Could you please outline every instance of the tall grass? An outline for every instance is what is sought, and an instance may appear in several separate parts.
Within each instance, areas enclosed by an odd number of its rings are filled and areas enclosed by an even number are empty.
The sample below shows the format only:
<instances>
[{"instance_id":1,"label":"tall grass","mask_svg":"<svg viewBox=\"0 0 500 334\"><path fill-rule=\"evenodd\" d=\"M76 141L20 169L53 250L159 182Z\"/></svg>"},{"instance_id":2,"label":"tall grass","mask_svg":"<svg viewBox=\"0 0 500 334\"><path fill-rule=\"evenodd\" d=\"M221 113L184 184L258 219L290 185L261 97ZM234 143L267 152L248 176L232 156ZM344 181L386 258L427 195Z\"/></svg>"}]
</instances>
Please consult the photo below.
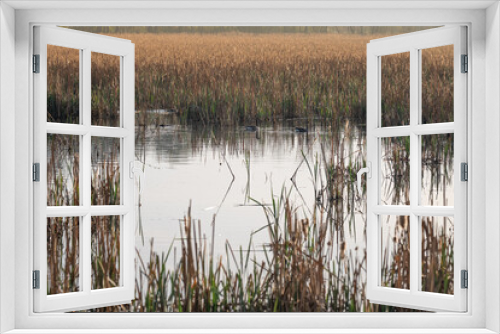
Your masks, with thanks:
<instances>
[{"instance_id":1,"label":"tall grass","mask_svg":"<svg viewBox=\"0 0 500 334\"><path fill-rule=\"evenodd\" d=\"M48 281L47 294L53 294L79 291L80 284L79 277L80 260L79 243L80 229L83 223L79 217L47 218L47 251ZM47 135L47 142L48 149L47 158L47 206L69 206L80 205L80 185L79 147L78 136L66 135ZM99 289L119 286L120 266L120 216L91 216L91 233L92 289ZM112 138L92 139L92 160L91 205L114 205L120 203L120 170L118 162L119 148L119 142Z\"/></svg>"},{"instance_id":2,"label":"tall grass","mask_svg":"<svg viewBox=\"0 0 500 334\"><path fill-rule=\"evenodd\" d=\"M58 122L76 124L81 122L79 113L80 97L79 91L80 87L80 80L79 75L80 71L79 62L79 50L49 45L47 48L47 122Z\"/></svg>"},{"instance_id":3,"label":"tall grass","mask_svg":"<svg viewBox=\"0 0 500 334\"><path fill-rule=\"evenodd\" d=\"M364 193L359 195L354 189L355 173L366 164L365 134L356 129L364 123L366 108L365 58L366 43L377 36L282 34L253 35L232 33L220 35L183 34L116 34L120 37L130 39L136 44L136 102L138 133L145 135L145 125L165 125L175 113L181 123L212 124L228 126L292 120L310 124L318 120L330 127L332 136L322 141L321 152L313 161L304 160L314 183L314 205L305 214L298 211L299 204L289 201L290 188L273 197L271 206L262 205L264 226L257 232L270 235L261 260L256 257L251 236L247 245L234 245L227 241L225 254L214 254L214 231L203 231L200 222L193 218L189 207L180 224L181 245L161 254L155 252L152 239L149 260L136 255L136 297L131 304L92 310L114 312L295 312L402 311L397 308L372 304L366 299L366 249L350 249L346 233L366 226ZM452 222L424 219L422 225L422 290L452 294L454 286ZM47 222L48 235L49 293L61 293L79 290L78 219L52 219ZM48 166L48 205L79 205L79 154L61 139L48 139L51 148ZM119 286L119 225L114 217L98 217L92 226L92 288L97 289ZM73 74L77 56L55 48L55 56L49 58L49 71L55 71L49 89L48 121L78 123L79 112L73 95L79 80ZM453 120L449 102L451 94L449 52L423 57L425 103L424 122ZM112 205L120 203L120 173L116 162L120 148L110 144L95 147L100 151L99 158L93 156L92 205ZM382 285L406 289L409 281L408 236L404 218L391 227L387 250L380 255L383 265L381 275ZM93 116L99 125L115 125L118 99L109 97L118 94L115 69L108 68L104 61L97 61L93 69ZM388 194L390 202L407 203L409 180L407 176L408 144L400 138L385 147L384 163L388 165ZM435 184L428 193L446 196L445 188L452 172L453 150L448 138L445 144L435 139L423 140L422 153ZM398 94L388 94L383 101L389 120L405 124L406 110ZM391 78L384 86L388 93L404 84L407 79L400 70L404 64L393 64L383 69L385 76ZM219 144L229 146L238 138L225 138ZM113 124L101 123L110 117ZM212 226L218 223L215 215ZM108 92L99 87L110 87Z\"/></svg>"},{"instance_id":4,"label":"tall grass","mask_svg":"<svg viewBox=\"0 0 500 334\"><path fill-rule=\"evenodd\" d=\"M231 33L219 35L185 34L112 34L117 37L129 39L136 45L136 111L141 113L151 110L167 110L180 115L182 121L230 125L259 121L275 122L290 118L319 119L328 120L332 118L353 119L357 122L364 122L366 111L365 97L366 93L366 45L370 40L380 36L365 36L334 34L267 34L261 35ZM116 62L101 57L93 63L93 105L97 108L102 107L102 114L108 113L107 109L117 110L119 100L110 96L116 96ZM448 53L432 58L424 68L424 76L431 78L424 81L426 98L433 103L444 100L438 98L443 91L433 86L436 82L429 76L438 76L440 72L435 71L442 60L449 58ZM61 75L56 78L61 83L49 86L50 96L62 96L65 87L73 86L79 75ZM61 56L69 57L69 64L78 65L74 55L66 54L61 48L49 61L49 70L60 68ZM404 63L397 63L384 69L384 76L394 81L406 75L400 71ZM399 94L392 94L383 100L386 105L400 105ZM62 97L58 100L65 106L69 103ZM144 118L138 117L138 121L142 122Z\"/></svg>"},{"instance_id":5,"label":"tall grass","mask_svg":"<svg viewBox=\"0 0 500 334\"><path fill-rule=\"evenodd\" d=\"M321 154L313 161L304 160L315 186L316 201L309 211L298 212L298 204L290 201L290 189L273 196L270 207L262 205L264 226L257 233L268 233L268 241L264 249L264 258L257 259L250 235L247 245L232 245L228 239L225 254L214 254L214 231L203 231L200 222L192 217L190 207L180 223L180 247L172 246L167 253L155 253L152 239L150 259L143 259L137 252L136 263L136 298L131 304L98 309L93 311L166 312L262 312L282 311L299 312L394 311L403 309L371 304L366 299L366 249L353 249L348 246L349 235L344 234L352 228L365 228L358 223L360 218L364 220L364 194L357 194L354 187L354 173L365 164L364 135L346 122L337 136L331 139L333 156L328 153L329 145L323 145ZM424 220L422 231L423 272L425 276L422 287L430 291L451 293L453 286L453 238L442 224L432 224L432 220ZM116 217L100 217L92 226L92 257L93 289L116 287L119 281L119 231ZM48 259L51 270L51 291L69 292L78 286L78 254L71 250L78 238L78 229L55 221L50 226ZM382 255L382 281L385 286L407 288L409 280L408 228L403 228L404 221L392 226L388 234L398 241L387 240L391 246ZM108 175L114 178L113 173L105 172L92 187L106 188L110 193ZM69 245L65 252L53 252L55 244L59 244L59 250ZM102 170L106 171L113 166L111 159ZM397 143L391 148L396 151L403 149ZM214 216L212 227L218 223ZM405 188L404 182L397 187Z\"/></svg>"},{"instance_id":6,"label":"tall grass","mask_svg":"<svg viewBox=\"0 0 500 334\"><path fill-rule=\"evenodd\" d=\"M79 227L80 225L78 217L68 217L62 218L47 218L47 266L48 270L47 277L47 295L79 291L80 287L79 276L79 270L80 266L79 259L80 258L79 249L80 242L79 238L80 234Z\"/></svg>"},{"instance_id":7,"label":"tall grass","mask_svg":"<svg viewBox=\"0 0 500 334\"><path fill-rule=\"evenodd\" d=\"M182 121L229 125L258 121L275 122L293 118L328 120L332 118L349 119L364 123L366 111L366 44L380 35L318 34L247 34L237 33L215 34L121 34L110 35L131 40L136 46L136 110L139 114L152 110L165 110L179 114ZM453 121L453 49L449 46L422 50L422 109L423 123ZM48 46L48 120L58 122L78 122L79 53L67 48ZM383 124L387 126L409 124L409 58L405 53L392 56L384 56L382 63L382 88ZM116 125L119 106L118 57L92 53L92 117L94 125ZM164 123L164 113L153 114L151 118L137 116L138 123L151 122Z\"/></svg>"}]
</instances>

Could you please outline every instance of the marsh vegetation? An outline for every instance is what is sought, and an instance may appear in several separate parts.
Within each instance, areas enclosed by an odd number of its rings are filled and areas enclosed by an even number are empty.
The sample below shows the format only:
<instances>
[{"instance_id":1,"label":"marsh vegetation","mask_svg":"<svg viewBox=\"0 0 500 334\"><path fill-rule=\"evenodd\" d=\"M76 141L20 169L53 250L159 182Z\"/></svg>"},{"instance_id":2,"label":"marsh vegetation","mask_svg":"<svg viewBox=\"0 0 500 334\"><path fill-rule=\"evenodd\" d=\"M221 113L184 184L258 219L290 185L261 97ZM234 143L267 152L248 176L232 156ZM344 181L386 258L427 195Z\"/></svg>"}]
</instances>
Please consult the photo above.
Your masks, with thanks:
<instances>
[{"instance_id":1,"label":"marsh vegetation","mask_svg":"<svg viewBox=\"0 0 500 334\"><path fill-rule=\"evenodd\" d=\"M355 187L356 172L366 164L366 42L382 35L296 33L292 34L247 34L230 32L217 34L177 33L114 33L117 37L130 39L136 46L136 157L146 170L171 185L176 184L172 175L197 160L202 161L197 170L201 174L213 164L226 183L192 191L186 195L177 187L162 190L177 193L175 217L163 225L168 241L148 236L149 198L168 195L147 188L138 201L135 299L130 304L91 310L101 312L376 312L409 310L370 303L366 298L366 192L359 193ZM423 217L422 222L422 291L453 293L453 222L450 218ZM52 294L78 291L78 219L53 219L47 221L49 278L48 292ZM79 157L77 136L48 135L48 205L79 205ZM449 195L453 190L453 135L422 136L422 200L432 205L453 205ZM48 121L78 123L78 84L78 56L54 46L49 62ZM423 57L425 123L453 121L452 53L442 48ZM119 279L119 217L96 217L92 222L92 288L97 289L117 286ZM386 286L406 289L409 285L409 223L406 217L384 217L383 223L381 282ZM113 205L120 202L119 144L99 139L93 140L92 170L92 205ZM119 118L119 84L116 59L95 58L92 69L92 116L101 125L114 125ZM402 137L382 143L383 197L389 204L407 204L409 200L409 141ZM383 117L390 125L403 125L410 110L405 106L407 78L404 71L406 58L402 56L383 67L383 92ZM220 235L220 230L235 224L250 224L252 230L244 239ZM200 210L202 192L211 193L218 203L211 210ZM236 218L223 214L234 209L234 202L253 209ZM268 171L264 183L254 178L263 168ZM277 156L292 168L285 171L278 168ZM169 204L161 204L155 208L157 216L172 214L158 211ZM308 130L302 133L294 131L298 127Z\"/></svg>"}]
</instances>

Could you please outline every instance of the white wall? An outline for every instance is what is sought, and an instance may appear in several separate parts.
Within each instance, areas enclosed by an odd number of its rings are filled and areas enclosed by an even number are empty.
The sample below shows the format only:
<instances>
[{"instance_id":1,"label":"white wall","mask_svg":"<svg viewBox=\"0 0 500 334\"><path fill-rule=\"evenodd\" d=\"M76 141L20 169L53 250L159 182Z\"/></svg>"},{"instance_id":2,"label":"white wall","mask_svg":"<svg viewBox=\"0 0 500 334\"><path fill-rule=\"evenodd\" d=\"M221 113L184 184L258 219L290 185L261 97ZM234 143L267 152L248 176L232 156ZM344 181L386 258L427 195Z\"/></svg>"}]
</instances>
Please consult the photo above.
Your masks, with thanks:
<instances>
[{"instance_id":1,"label":"white wall","mask_svg":"<svg viewBox=\"0 0 500 334\"><path fill-rule=\"evenodd\" d=\"M499 61L500 51L500 7L497 3L487 8L486 19L486 72L494 74L486 76L486 136L488 140L485 144L486 159L485 164L485 175L487 175L486 192L486 218L494 224L487 224L486 237L486 252L490 254L496 254L496 260L487 262L485 280L487 294L486 292L486 328L500 333L500 285L492 284L488 277L500 277L500 248L498 243L500 232L500 138L500 117L499 113L500 101L500 65Z\"/></svg>"},{"instance_id":2,"label":"white wall","mask_svg":"<svg viewBox=\"0 0 500 334\"><path fill-rule=\"evenodd\" d=\"M16 50L17 65L15 132L17 144L15 185L16 189L16 233L18 262L15 267L17 291L16 300L16 323L18 327L32 328L40 326L66 328L70 325L104 328L110 326L133 329L137 321L135 317L115 315L112 322L89 320L85 317L69 318L64 322L55 322L53 317L28 317L27 310L31 309L30 299L31 291L26 288L30 283L31 266L26 257L30 250L30 202L29 197L31 160L30 143L29 66L30 62L29 37L29 23L78 22L90 24L103 22L116 23L124 22L128 24L145 22L164 24L240 24L275 22L279 24L299 23L303 25L316 24L363 22L369 24L380 22L407 22L408 16L427 22L473 22L474 52L472 56L473 82L477 94L472 102L474 112L470 129L475 140L470 174L474 180L474 188L470 199L475 203L472 215L472 238L477 241L470 254L484 256L484 249L488 246L488 252L495 251L494 262L488 260L487 275L483 275L485 260L472 262L470 278L479 283L472 297L472 309L475 316L472 323L467 317L456 317L449 315L449 319L425 318L425 323L417 323L416 328L442 325L441 320L451 327L469 326L484 327L484 295L488 301L487 322L489 328L500 331L500 309L499 286L490 283L492 278L497 283L500 271L499 245L500 201L500 151L499 111L500 101L499 89L500 85L500 39L499 9L496 5L488 10L488 21L484 16L484 11L432 10L393 11L375 10L366 11L330 10L269 10L265 12L252 10L238 12L221 10L175 10L150 12L142 10L125 11L103 10L67 10L17 11ZM14 236L13 230L12 195L14 180L12 140L14 132L12 128L14 115L11 99L14 95L13 68L12 50L7 52L13 45L8 33L13 25L13 10L1 4L0 22L2 50L0 54L1 67L0 92L0 194L2 198L0 235L2 246L0 253L12 261L9 250ZM173 328L185 326L188 321L190 326L220 328L222 321L227 328L243 325L250 327L262 327L268 325L253 318L234 315L230 318L221 316L206 317L206 322L199 322L180 316L172 315L169 319L169 326ZM13 277L10 275L0 282L1 331L13 325ZM339 315L333 320L327 317L315 317L315 327L352 327L353 317ZM401 314L397 321L389 321L382 317L368 317L358 327L397 327L401 320L416 320ZM285 322L300 329L308 324L303 317L280 315L273 327ZM488 29L488 66L484 66L484 28ZM165 328L165 320L158 317L150 317L151 327ZM14 271L14 262L2 262L0 269L2 273ZM485 70L488 78L488 92L484 85ZM478 235L487 236L488 240L486 246ZM493 136L485 141L485 129ZM484 201L485 188L488 192L487 202ZM486 178L484 171L494 173ZM4 34L10 40L5 44ZM474 272L482 273L475 278ZM486 204L489 209L485 217Z\"/></svg>"},{"instance_id":3,"label":"white wall","mask_svg":"<svg viewBox=\"0 0 500 334\"><path fill-rule=\"evenodd\" d=\"M14 200L14 173L15 161L14 138L15 134L14 129L15 120L14 95L15 60L14 56L15 44L15 11L9 6L4 3L0 3L0 122L0 238L0 251L2 259L7 259L0 262L0 333L14 328L14 303L15 299L14 290L15 285L14 276L14 259L11 255L4 258L3 254L14 254L14 235L15 231L14 216L15 209Z\"/></svg>"}]
</instances>

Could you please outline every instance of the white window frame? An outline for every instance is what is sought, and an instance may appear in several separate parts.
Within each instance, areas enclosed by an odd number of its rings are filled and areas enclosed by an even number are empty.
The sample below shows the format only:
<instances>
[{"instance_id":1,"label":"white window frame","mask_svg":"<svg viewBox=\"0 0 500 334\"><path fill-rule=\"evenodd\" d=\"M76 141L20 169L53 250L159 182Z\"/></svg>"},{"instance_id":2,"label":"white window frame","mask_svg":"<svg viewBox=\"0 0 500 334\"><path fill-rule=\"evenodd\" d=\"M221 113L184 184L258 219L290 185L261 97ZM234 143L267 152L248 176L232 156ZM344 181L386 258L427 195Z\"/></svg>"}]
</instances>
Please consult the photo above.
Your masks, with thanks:
<instances>
[{"instance_id":1,"label":"white window frame","mask_svg":"<svg viewBox=\"0 0 500 334\"><path fill-rule=\"evenodd\" d=\"M361 2L339 2L335 5L311 2L235 4L229 9L216 2L204 2L204 9L174 2L162 6L156 3L133 4L134 8L143 6L143 10L131 9L117 9L120 3L87 1L86 6L102 9L73 9L84 5L76 3L73 8L59 8L70 4L58 2L26 2L8 1L0 4L0 41L2 48L0 56L2 75L0 79L1 109L1 160L0 179L2 183L0 203L2 219L2 232L0 249L2 276L0 281L2 330L16 329L15 333L38 333L37 329L60 329L61 333L77 332L71 329L86 328L93 333L132 328L153 329L169 328L171 333L182 328L200 329L216 328L237 329L252 328L262 332L266 329L295 328L298 332L327 330L333 333L342 328L358 328L360 332L409 332L417 327L422 332L446 332L487 333L500 331L499 273L500 215L500 177L498 170L500 159L499 99L500 83L500 13L497 2L419 2L406 1L407 6L398 1L398 9L387 9L396 4L382 1L371 1L369 6ZM468 202L469 227L468 260L469 275L468 308L467 313L403 314L193 314L188 315L168 314L34 314L31 285L32 223L33 219L32 184L30 180L33 131L30 64L33 24L81 25L348 25L411 25L466 24L469 29L469 68L472 74L469 78L468 151L470 155ZM2 184L14 185L8 173L15 171L15 212L8 211L8 194ZM11 149L11 138L3 120L15 125L15 147ZM15 77L15 97L5 95L14 91L4 73L9 73ZM39 9L13 11L11 6L39 6ZM15 117L4 110L15 107ZM40 10L44 6L52 6L50 10ZM15 217L14 221L5 221L6 217ZM15 65L15 75L10 67ZM15 234L15 244L10 240ZM459 10L452 6L463 6Z\"/></svg>"},{"instance_id":2,"label":"white window frame","mask_svg":"<svg viewBox=\"0 0 500 334\"><path fill-rule=\"evenodd\" d=\"M41 312L88 309L92 307L126 304L134 298L135 278L135 236L134 175L133 170L135 145L134 107L135 103L134 80L135 56L134 45L128 40L93 34L58 27L36 26L34 30L34 53L39 55L39 73L33 74L34 92L33 96L34 120L34 162L40 163L39 182L33 183L34 217L33 221L34 239L34 270L39 270L39 289L34 290L34 311ZM47 122L47 44L78 50L80 63L79 98L80 111L79 124L68 124ZM79 217L79 291L51 295L47 295L47 217ZM78 136L80 159L80 206L47 206L47 134L57 134ZM92 290L91 233L91 217L106 216L120 216L120 280L117 287ZM119 80L120 84L119 125L115 127L92 125L91 114L91 58L93 52L119 57ZM120 140L119 162L120 174L120 205L91 205L91 151L92 139L105 137Z\"/></svg>"},{"instance_id":3,"label":"white window frame","mask_svg":"<svg viewBox=\"0 0 500 334\"><path fill-rule=\"evenodd\" d=\"M466 27L457 25L437 28L390 37L372 40L367 47L367 163L370 167L371 177L367 179L367 298L373 303L407 307L410 305L417 309L436 311L442 310L464 312L467 308L466 302L467 290L460 287L461 270L467 270L467 239L466 235L467 217L467 182L461 182L460 167L461 163L467 163L467 130L466 126L467 104L467 77L470 73L461 73L461 55L467 54ZM425 292L420 290L422 274L421 243L421 216L450 216L454 218L454 294L449 294ZM454 118L452 122L428 124L422 124L422 73L421 50L448 45L453 45L454 87ZM421 135L454 134L454 196L455 202L453 206L421 206ZM382 219L384 215L409 216L410 280L409 289L399 289L382 286L380 281L381 269L381 235ZM384 127L381 123L381 89L382 57L406 52L410 54L409 61L410 73L409 124ZM384 205L380 197L382 158L381 139L404 136L410 138L410 205Z\"/></svg>"}]
</instances>

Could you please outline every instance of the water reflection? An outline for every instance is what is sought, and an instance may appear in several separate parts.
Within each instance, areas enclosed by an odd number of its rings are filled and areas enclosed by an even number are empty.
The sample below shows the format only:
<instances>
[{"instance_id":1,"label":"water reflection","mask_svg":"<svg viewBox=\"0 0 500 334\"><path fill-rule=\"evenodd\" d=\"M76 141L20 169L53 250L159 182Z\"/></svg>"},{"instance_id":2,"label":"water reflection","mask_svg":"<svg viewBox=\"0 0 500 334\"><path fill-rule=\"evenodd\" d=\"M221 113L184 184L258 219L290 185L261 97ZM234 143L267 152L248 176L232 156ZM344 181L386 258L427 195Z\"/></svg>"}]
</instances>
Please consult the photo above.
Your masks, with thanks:
<instances>
[{"instance_id":1,"label":"water reflection","mask_svg":"<svg viewBox=\"0 0 500 334\"><path fill-rule=\"evenodd\" d=\"M307 218L316 210L337 206L331 204L346 200L346 204L341 205L343 210L354 212L354 197L352 192L344 192L341 181L351 177L345 168L335 168L342 164L347 167L361 164L363 160L363 142L362 129L357 128L350 130L348 140L339 142L337 138L344 138L344 127L338 130L341 135L332 136L336 132L327 126L312 126L305 132L297 132L295 125L260 126L256 131L251 131L244 126L222 131L220 127L202 127L174 125L159 127L137 127L136 158L144 163L148 179L141 201L142 229L146 240L154 236L156 247L165 250L179 233L179 220L185 215L188 205L192 201L191 215L206 225L205 231L209 231L208 226L217 212L215 254L225 254L226 239L237 248L241 245L247 245L251 234L266 225L266 219L260 204L271 205L273 197L284 187L290 192L289 201L294 204L298 219ZM258 233L252 237L257 252L269 241L267 233ZM363 228L359 228L357 236L353 235L352 247L363 246ZM329 221L338 220L336 213L332 211ZM329 161L335 161L336 167L329 166ZM340 220L343 225L343 213Z\"/></svg>"}]
</instances>

